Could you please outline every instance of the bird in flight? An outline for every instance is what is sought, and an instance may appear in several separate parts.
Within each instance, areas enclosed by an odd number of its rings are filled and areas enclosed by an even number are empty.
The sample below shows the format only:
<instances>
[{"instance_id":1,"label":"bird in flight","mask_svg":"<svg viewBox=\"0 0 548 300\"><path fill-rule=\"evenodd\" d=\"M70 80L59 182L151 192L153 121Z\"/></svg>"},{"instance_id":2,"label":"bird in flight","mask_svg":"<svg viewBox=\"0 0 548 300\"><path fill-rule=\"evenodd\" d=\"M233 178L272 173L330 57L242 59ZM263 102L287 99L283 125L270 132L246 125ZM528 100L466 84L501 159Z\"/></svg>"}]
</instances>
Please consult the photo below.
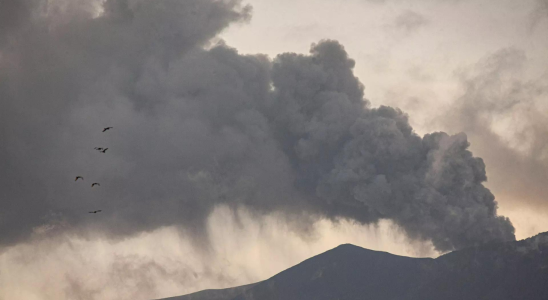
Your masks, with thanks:
<instances>
[{"instance_id":1,"label":"bird in flight","mask_svg":"<svg viewBox=\"0 0 548 300\"><path fill-rule=\"evenodd\" d=\"M88 213L95 213L93 214L100 212L101 212L101 210L97 210L95 211L91 211Z\"/></svg>"},{"instance_id":2,"label":"bird in flight","mask_svg":"<svg viewBox=\"0 0 548 300\"><path fill-rule=\"evenodd\" d=\"M83 177L81 176L76 176L75 181L79 180L77 179L82 179L83 181Z\"/></svg>"},{"instance_id":3,"label":"bird in flight","mask_svg":"<svg viewBox=\"0 0 548 300\"><path fill-rule=\"evenodd\" d=\"M102 132L104 132L113 128L114 127L108 127L104 128Z\"/></svg>"},{"instance_id":4,"label":"bird in flight","mask_svg":"<svg viewBox=\"0 0 548 300\"><path fill-rule=\"evenodd\" d=\"M95 185L100 186L100 184L98 183L92 183L91 187L94 187Z\"/></svg>"},{"instance_id":5,"label":"bird in flight","mask_svg":"<svg viewBox=\"0 0 548 300\"><path fill-rule=\"evenodd\" d=\"M105 148L98 147L95 147L94 149L100 151L101 151Z\"/></svg>"},{"instance_id":6,"label":"bird in flight","mask_svg":"<svg viewBox=\"0 0 548 300\"><path fill-rule=\"evenodd\" d=\"M107 148L102 149L100 152L105 153L107 153L105 152L109 149Z\"/></svg>"}]
</instances>

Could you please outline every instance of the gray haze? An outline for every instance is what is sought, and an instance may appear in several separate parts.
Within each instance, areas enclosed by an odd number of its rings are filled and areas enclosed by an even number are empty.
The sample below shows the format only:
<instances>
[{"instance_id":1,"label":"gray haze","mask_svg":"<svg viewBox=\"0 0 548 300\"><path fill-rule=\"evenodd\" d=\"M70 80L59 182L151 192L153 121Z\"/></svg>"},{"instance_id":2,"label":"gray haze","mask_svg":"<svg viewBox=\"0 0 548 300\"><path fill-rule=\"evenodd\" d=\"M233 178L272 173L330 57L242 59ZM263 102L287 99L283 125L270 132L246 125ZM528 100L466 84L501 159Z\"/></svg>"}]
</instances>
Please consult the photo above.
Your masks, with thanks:
<instances>
[{"instance_id":1,"label":"gray haze","mask_svg":"<svg viewBox=\"0 0 548 300\"><path fill-rule=\"evenodd\" d=\"M0 23L0 193L3 208L0 214L0 244L9 246L34 234L69 230L81 233L98 230L117 238L176 224L202 238L206 219L216 205L223 204L236 208L243 206L259 215L275 211L284 213L288 221L303 229L318 218L349 219L366 224L389 218L411 237L420 240L431 240L438 250L446 251L490 240L514 240L514 228L508 219L497 215L497 205L491 192L482 185L486 178L484 161L471 155L466 134L432 133L421 138L413 132L403 111L389 107L372 108L363 97L363 86L353 74L354 63L338 42L326 40L312 46L310 55L283 54L270 61L265 55L243 56L224 44L211 45L207 42L230 24L249 20L251 10L237 1L109 0L104 3L89 1L32 1L19 5L2 2L3 13L14 17ZM105 154L94 151L92 147L109 147ZM87 211L102 209L102 214L87 215ZM113 130L101 134L105 126L114 126ZM76 175L84 176L84 181L73 182ZM91 189L91 182L100 182L102 186Z\"/></svg>"},{"instance_id":2,"label":"gray haze","mask_svg":"<svg viewBox=\"0 0 548 300\"><path fill-rule=\"evenodd\" d=\"M427 25L429 21L426 17L416 12L409 10L407 10L396 17L392 25L396 29L402 30L405 34L409 34L417 30L421 27Z\"/></svg>"},{"instance_id":3,"label":"gray haze","mask_svg":"<svg viewBox=\"0 0 548 300\"><path fill-rule=\"evenodd\" d=\"M497 176L493 176L490 183L497 186L499 191L516 199L527 198L530 206L546 208L546 202L548 174L548 103L545 99L548 95L548 73L530 79L523 75L523 69L528 57L521 50L514 48L504 48L486 57L475 65L461 70L458 74L464 93L449 108L447 113L436 121L440 126L467 133L477 149L485 158L493 174L507 174L516 180L505 180Z\"/></svg>"}]
</instances>

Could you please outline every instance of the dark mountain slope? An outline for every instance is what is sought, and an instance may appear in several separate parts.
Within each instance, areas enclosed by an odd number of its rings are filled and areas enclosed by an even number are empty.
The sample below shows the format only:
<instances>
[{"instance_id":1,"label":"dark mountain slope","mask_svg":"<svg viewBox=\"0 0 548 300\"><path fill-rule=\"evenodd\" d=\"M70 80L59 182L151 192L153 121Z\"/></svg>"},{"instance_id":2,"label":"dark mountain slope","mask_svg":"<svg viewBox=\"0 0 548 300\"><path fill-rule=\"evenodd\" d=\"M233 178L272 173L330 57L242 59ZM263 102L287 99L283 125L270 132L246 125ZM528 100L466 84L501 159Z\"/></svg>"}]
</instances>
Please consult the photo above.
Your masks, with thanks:
<instances>
[{"instance_id":1,"label":"dark mountain slope","mask_svg":"<svg viewBox=\"0 0 548 300\"><path fill-rule=\"evenodd\" d=\"M416 290L410 297L403 298L416 300L423 299L475 299L494 300L517 299L548 299L548 233L543 233L531 238L516 242L494 243L453 252L442 256L436 259L436 268L431 272L426 283Z\"/></svg>"},{"instance_id":2,"label":"dark mountain slope","mask_svg":"<svg viewBox=\"0 0 548 300\"><path fill-rule=\"evenodd\" d=\"M273 299L295 300L300 299L328 300L339 299L355 299L355 295L359 295L359 299L395 299L404 294L424 280L421 275L426 273L422 270L430 268L433 263L433 258L417 259L393 255L388 253L373 251L347 244L343 245L307 260L274 276L267 280L260 283L231 300L258 299L264 300Z\"/></svg>"},{"instance_id":3,"label":"dark mountain slope","mask_svg":"<svg viewBox=\"0 0 548 300\"><path fill-rule=\"evenodd\" d=\"M516 242L492 243L453 252L434 259L402 257L383 252L372 251L351 245L343 245L311 258L264 281L252 285L230 289L213 291L206 291L169 299L176 300L315 300L440 300L463 300L508 300L513 299L548 300L548 232L528 239Z\"/></svg>"},{"instance_id":4,"label":"dark mountain slope","mask_svg":"<svg viewBox=\"0 0 548 300\"><path fill-rule=\"evenodd\" d=\"M215 289L205 290L198 292L182 296L166 298L162 300L229 300L240 294L244 292L256 284L251 284L247 285L230 288L224 289Z\"/></svg>"}]
</instances>

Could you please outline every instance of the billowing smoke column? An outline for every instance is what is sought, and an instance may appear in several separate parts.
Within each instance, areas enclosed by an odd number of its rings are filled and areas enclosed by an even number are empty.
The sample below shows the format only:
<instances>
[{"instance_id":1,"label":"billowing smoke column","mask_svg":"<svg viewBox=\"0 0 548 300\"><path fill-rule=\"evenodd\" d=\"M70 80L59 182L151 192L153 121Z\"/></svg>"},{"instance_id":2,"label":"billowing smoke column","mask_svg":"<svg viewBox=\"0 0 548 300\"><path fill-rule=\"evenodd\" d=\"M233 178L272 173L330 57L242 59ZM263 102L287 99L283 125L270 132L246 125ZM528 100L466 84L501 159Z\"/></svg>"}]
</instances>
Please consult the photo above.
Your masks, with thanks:
<instances>
[{"instance_id":1,"label":"billowing smoke column","mask_svg":"<svg viewBox=\"0 0 548 300\"><path fill-rule=\"evenodd\" d=\"M494 196L482 184L486 179L484 161L471 155L465 134L432 133L421 138L413 132L404 113L392 107L371 108L363 96L363 86L353 74L354 61L348 58L342 46L334 41L324 41L312 46L311 55L283 54L271 61L262 55L244 56L222 44L203 50L209 40L230 23L249 19L250 8L235 1L120 0L59 2L25 1L23 5L0 4L0 9L17 9L18 20L0 25L0 126L0 242L6 246L33 235L68 230L83 233L90 230L122 236L174 224L203 236L205 220L216 205L223 204L236 208L243 206L259 214L277 212L305 223L321 218L354 220L361 223L373 223L386 218L396 223L412 238L432 241L438 250L446 251L486 241L514 239L514 230L508 218L497 216ZM89 189L87 180L101 183L100 188ZM105 154L92 150L96 146L110 148ZM102 209L102 214L89 216L87 210ZM84 176L86 184L72 180L77 175ZM100 132L104 125L115 127L107 133Z\"/></svg>"}]
</instances>

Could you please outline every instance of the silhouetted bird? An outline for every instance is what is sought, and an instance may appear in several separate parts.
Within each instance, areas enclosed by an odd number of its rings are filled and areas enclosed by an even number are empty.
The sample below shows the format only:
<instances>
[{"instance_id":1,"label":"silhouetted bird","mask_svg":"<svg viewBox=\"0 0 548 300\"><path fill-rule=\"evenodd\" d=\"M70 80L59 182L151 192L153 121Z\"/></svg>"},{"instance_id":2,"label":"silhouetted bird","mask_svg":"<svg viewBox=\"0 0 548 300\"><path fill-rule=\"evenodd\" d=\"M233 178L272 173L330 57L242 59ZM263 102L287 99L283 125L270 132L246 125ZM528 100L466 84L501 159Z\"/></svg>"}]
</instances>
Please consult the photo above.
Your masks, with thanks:
<instances>
[{"instance_id":1,"label":"silhouetted bird","mask_svg":"<svg viewBox=\"0 0 548 300\"><path fill-rule=\"evenodd\" d=\"M90 213L96 213L101 212L101 210L98 210L89 212Z\"/></svg>"},{"instance_id":2,"label":"silhouetted bird","mask_svg":"<svg viewBox=\"0 0 548 300\"><path fill-rule=\"evenodd\" d=\"M114 127L108 127L104 128L102 132L104 132L113 128Z\"/></svg>"},{"instance_id":3,"label":"silhouetted bird","mask_svg":"<svg viewBox=\"0 0 548 300\"><path fill-rule=\"evenodd\" d=\"M98 147L95 147L94 149L100 151L101 151L105 148Z\"/></svg>"},{"instance_id":4,"label":"silhouetted bird","mask_svg":"<svg viewBox=\"0 0 548 300\"><path fill-rule=\"evenodd\" d=\"M82 179L83 181L83 177L81 176L77 176L75 179L76 182L78 179Z\"/></svg>"},{"instance_id":5,"label":"silhouetted bird","mask_svg":"<svg viewBox=\"0 0 548 300\"><path fill-rule=\"evenodd\" d=\"M98 183L94 183L90 186L93 187L96 185L99 186L101 185Z\"/></svg>"},{"instance_id":6,"label":"silhouetted bird","mask_svg":"<svg viewBox=\"0 0 548 300\"><path fill-rule=\"evenodd\" d=\"M99 152L105 153L107 153L105 152L109 149L107 148L106 148L101 151Z\"/></svg>"}]
</instances>

